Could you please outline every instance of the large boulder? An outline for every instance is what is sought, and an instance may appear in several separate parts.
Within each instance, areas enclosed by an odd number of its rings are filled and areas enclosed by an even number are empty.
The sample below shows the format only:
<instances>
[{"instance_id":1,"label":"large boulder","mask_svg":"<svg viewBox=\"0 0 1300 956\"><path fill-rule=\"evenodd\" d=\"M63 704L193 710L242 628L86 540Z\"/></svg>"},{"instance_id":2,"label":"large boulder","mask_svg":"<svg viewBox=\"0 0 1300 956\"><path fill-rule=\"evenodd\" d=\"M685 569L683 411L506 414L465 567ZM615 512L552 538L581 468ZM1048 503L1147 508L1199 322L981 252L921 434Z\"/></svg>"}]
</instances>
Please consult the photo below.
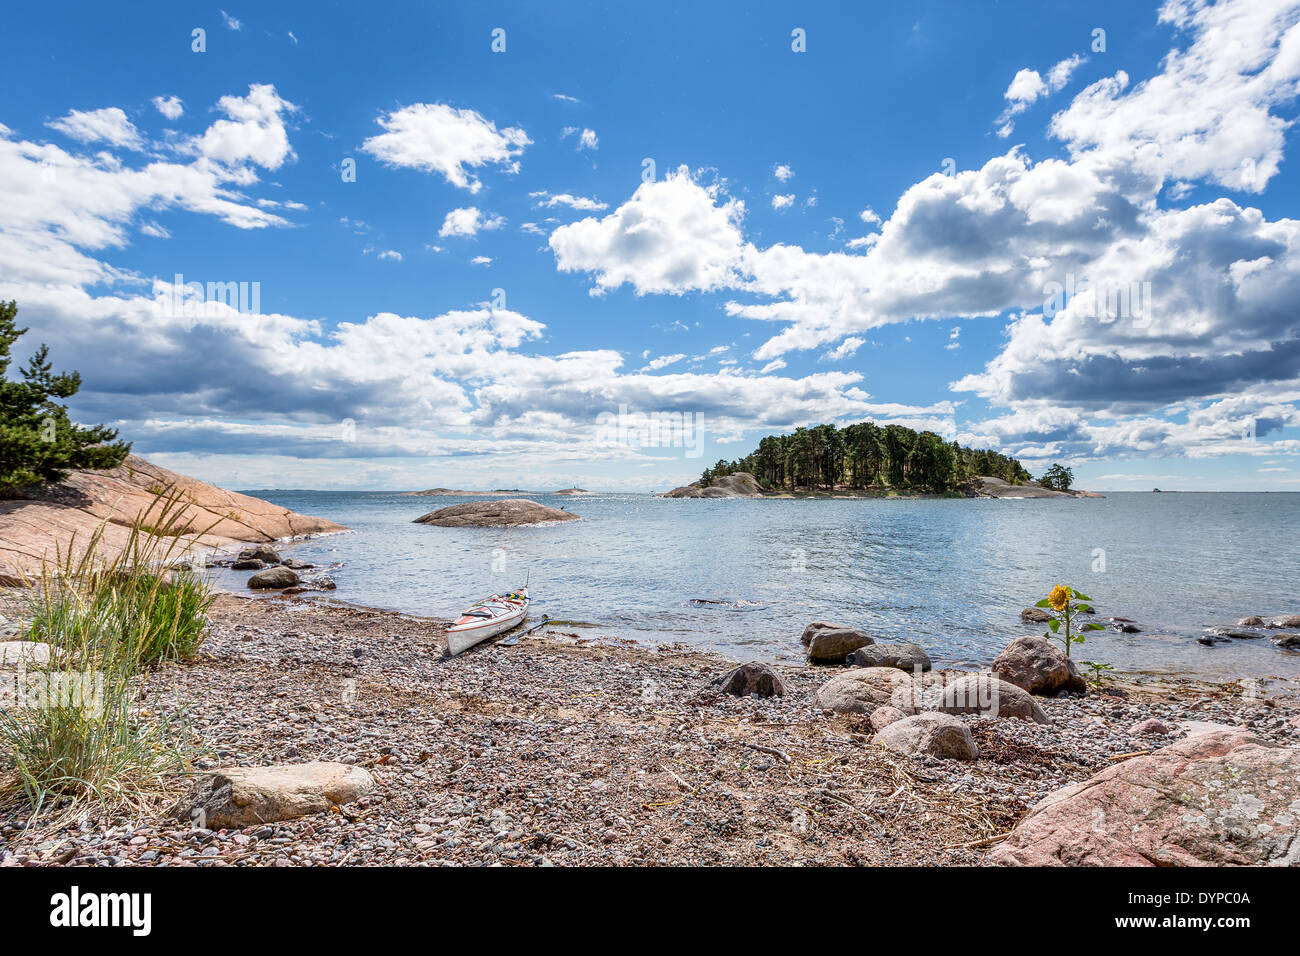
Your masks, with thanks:
<instances>
[{"instance_id":1,"label":"large boulder","mask_svg":"<svg viewBox=\"0 0 1300 956\"><path fill-rule=\"evenodd\" d=\"M256 572L249 579L247 584L250 589L281 589L293 587L300 583L299 575L290 568L277 566Z\"/></svg>"},{"instance_id":2,"label":"large boulder","mask_svg":"<svg viewBox=\"0 0 1300 956\"><path fill-rule=\"evenodd\" d=\"M879 707L890 702L891 694L902 685L911 686L912 680L906 673L894 668L869 667L849 670L838 674L817 690L813 700L818 708L839 713L858 713L869 714Z\"/></svg>"},{"instance_id":3,"label":"large boulder","mask_svg":"<svg viewBox=\"0 0 1300 956\"><path fill-rule=\"evenodd\" d=\"M768 664L753 661L745 663L723 675L714 679L710 684L722 692L744 697L754 695L761 697L782 696L785 692L785 686L779 675Z\"/></svg>"},{"instance_id":4,"label":"large boulder","mask_svg":"<svg viewBox=\"0 0 1300 956\"><path fill-rule=\"evenodd\" d=\"M444 527L507 527L576 520L579 516L563 510L549 507L528 499L508 499L500 500L467 502L436 510L417 518L414 522Z\"/></svg>"},{"instance_id":5,"label":"large boulder","mask_svg":"<svg viewBox=\"0 0 1300 956\"><path fill-rule=\"evenodd\" d=\"M207 774L199 778L173 808L172 815L206 829L236 829L324 812L333 807L353 802L374 788L374 779L368 771L358 766L326 762L253 768L230 768Z\"/></svg>"},{"instance_id":6,"label":"large boulder","mask_svg":"<svg viewBox=\"0 0 1300 956\"><path fill-rule=\"evenodd\" d=\"M979 751L966 724L954 716L942 713L922 713L892 722L874 736L872 742L901 753L919 756L926 755L950 759L973 760L978 757Z\"/></svg>"},{"instance_id":7,"label":"large boulder","mask_svg":"<svg viewBox=\"0 0 1300 956\"><path fill-rule=\"evenodd\" d=\"M1026 691L991 674L977 673L962 676L950 683L932 686L922 689L914 685L894 693L888 703L908 714L931 711L956 715L975 714L990 717L1012 717L1043 724L1051 723L1046 714L1036 701Z\"/></svg>"},{"instance_id":8,"label":"large boulder","mask_svg":"<svg viewBox=\"0 0 1300 956\"><path fill-rule=\"evenodd\" d=\"M848 663L853 666L868 667L893 667L913 673L929 671L933 665L926 651L919 645L910 642L900 644L873 644L859 648L848 655Z\"/></svg>"},{"instance_id":9,"label":"large boulder","mask_svg":"<svg viewBox=\"0 0 1300 956\"><path fill-rule=\"evenodd\" d=\"M240 550L237 556L237 561L259 561L266 565L279 565L282 560L280 555L272 546L263 544Z\"/></svg>"},{"instance_id":10,"label":"large boulder","mask_svg":"<svg viewBox=\"0 0 1300 956\"><path fill-rule=\"evenodd\" d=\"M809 623L802 634L801 641L805 646L810 644L812 636L818 631L824 629L839 629L845 626L823 621Z\"/></svg>"},{"instance_id":11,"label":"large boulder","mask_svg":"<svg viewBox=\"0 0 1300 956\"><path fill-rule=\"evenodd\" d=\"M1053 695L1063 690L1075 693L1087 693L1087 684L1075 665L1061 650L1045 638L1027 636L1014 639L993 662L991 671L1001 679L1034 694Z\"/></svg>"},{"instance_id":12,"label":"large boulder","mask_svg":"<svg viewBox=\"0 0 1300 956\"><path fill-rule=\"evenodd\" d=\"M808 646L808 659L814 663L843 664L850 653L860 648L874 643L874 638L861 631L851 628L823 628L813 633Z\"/></svg>"},{"instance_id":13,"label":"large boulder","mask_svg":"<svg viewBox=\"0 0 1300 956\"><path fill-rule=\"evenodd\" d=\"M1056 791L1038 803L992 854L992 861L1006 865L1195 866L1256 865L1300 866L1300 749L1275 747L1237 730L1201 733L1143 756L1129 759L1106 769L1087 780Z\"/></svg>"}]
</instances>

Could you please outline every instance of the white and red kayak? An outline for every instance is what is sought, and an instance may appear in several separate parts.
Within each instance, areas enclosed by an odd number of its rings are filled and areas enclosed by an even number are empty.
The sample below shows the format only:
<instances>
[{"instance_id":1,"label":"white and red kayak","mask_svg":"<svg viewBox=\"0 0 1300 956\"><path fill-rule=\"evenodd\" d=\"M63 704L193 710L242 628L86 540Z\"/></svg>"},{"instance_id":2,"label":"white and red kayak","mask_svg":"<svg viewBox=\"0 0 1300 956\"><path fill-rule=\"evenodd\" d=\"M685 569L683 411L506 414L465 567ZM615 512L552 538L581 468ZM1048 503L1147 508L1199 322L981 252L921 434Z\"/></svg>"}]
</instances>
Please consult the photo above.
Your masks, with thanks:
<instances>
[{"instance_id":1,"label":"white and red kayak","mask_svg":"<svg viewBox=\"0 0 1300 956\"><path fill-rule=\"evenodd\" d=\"M510 629L521 623L526 616L529 604L528 588L491 596L470 606L446 631L449 655L454 656L487 639Z\"/></svg>"}]
</instances>

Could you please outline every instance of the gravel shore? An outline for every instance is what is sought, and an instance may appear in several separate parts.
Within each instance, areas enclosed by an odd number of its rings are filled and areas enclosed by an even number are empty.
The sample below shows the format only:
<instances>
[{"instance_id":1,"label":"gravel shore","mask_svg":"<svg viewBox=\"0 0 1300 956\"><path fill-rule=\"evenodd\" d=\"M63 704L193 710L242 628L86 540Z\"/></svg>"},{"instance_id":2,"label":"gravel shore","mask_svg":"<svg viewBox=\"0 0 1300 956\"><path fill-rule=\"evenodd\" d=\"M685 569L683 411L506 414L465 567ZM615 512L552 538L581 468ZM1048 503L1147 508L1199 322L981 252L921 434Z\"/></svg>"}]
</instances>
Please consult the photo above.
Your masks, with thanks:
<instances>
[{"instance_id":1,"label":"gravel shore","mask_svg":"<svg viewBox=\"0 0 1300 956\"><path fill-rule=\"evenodd\" d=\"M982 755L974 762L905 757L871 744L868 717L824 714L812 703L814 691L835 673L831 668L777 665L788 693L770 700L719 695L706 685L736 662L677 646L652 649L555 630L528 635L515 647L484 646L455 659L443 659L442 623L318 600L254 600L223 594L213 608L211 633L196 660L163 668L149 678L148 707L163 714L183 706L203 752L194 769L328 760L365 765L378 782L373 793L336 812L231 832L199 830L164 817L168 803L188 785L185 779L143 819L90 819L56 829L28 824L21 813L0 814L0 865L330 865L983 864L995 842L1047 793L1111 765L1115 758L1161 746L1183 735L1132 737L1130 727L1149 717L1240 725L1278 743L1300 744L1294 700L1243 696L1242 687L1163 678L1159 683L1118 681L1083 698L1041 698L1050 726L1005 718L967 718ZM15 592L0 595L0 613L13 614Z\"/></svg>"}]
</instances>

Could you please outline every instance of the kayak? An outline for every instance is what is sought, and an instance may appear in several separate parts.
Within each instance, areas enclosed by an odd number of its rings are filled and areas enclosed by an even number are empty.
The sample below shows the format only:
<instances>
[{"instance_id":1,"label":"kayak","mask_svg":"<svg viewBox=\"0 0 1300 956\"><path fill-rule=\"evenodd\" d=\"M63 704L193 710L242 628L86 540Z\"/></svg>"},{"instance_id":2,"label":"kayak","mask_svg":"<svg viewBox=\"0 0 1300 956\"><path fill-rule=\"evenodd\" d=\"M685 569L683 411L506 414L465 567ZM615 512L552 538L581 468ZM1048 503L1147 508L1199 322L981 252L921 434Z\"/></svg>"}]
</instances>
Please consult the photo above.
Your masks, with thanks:
<instances>
[{"instance_id":1,"label":"kayak","mask_svg":"<svg viewBox=\"0 0 1300 956\"><path fill-rule=\"evenodd\" d=\"M472 605L446 631L449 655L455 656L491 637L513 628L524 620L529 604L527 587L519 590L491 596Z\"/></svg>"}]
</instances>

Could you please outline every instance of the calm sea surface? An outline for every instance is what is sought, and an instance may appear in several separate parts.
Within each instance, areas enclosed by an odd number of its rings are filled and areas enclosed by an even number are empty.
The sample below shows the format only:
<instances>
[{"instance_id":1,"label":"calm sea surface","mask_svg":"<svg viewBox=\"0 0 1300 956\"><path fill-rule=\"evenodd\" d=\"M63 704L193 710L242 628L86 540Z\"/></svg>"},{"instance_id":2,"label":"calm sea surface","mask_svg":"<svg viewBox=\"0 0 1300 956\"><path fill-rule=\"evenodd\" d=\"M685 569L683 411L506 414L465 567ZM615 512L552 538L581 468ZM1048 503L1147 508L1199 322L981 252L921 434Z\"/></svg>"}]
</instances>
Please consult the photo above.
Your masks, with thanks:
<instances>
[{"instance_id":1,"label":"calm sea surface","mask_svg":"<svg viewBox=\"0 0 1300 956\"><path fill-rule=\"evenodd\" d=\"M581 514L583 521L511 529L439 528L412 523L427 511L471 499L374 493L266 490L251 492L285 507L338 521L354 531L293 544L284 553L334 568L335 598L424 616L451 617L480 596L530 582L534 614L594 623L583 635L699 645L738 658L799 659L802 627L819 618L864 628L881 641L917 641L939 662L987 664L1012 637L1043 630L1021 624L1017 614L1062 581L1092 596L1100 614L1133 618L1144 633L1094 632L1074 654L1127 670L1194 673L1210 677L1300 676L1300 652L1281 651L1265 640L1238 640L1208 648L1195 642L1207 625L1229 624L1248 614L1300 613L1300 493L1117 493L1100 500L678 500L642 495L534 496L537 501ZM246 575L222 571L216 583L240 591Z\"/></svg>"}]
</instances>

